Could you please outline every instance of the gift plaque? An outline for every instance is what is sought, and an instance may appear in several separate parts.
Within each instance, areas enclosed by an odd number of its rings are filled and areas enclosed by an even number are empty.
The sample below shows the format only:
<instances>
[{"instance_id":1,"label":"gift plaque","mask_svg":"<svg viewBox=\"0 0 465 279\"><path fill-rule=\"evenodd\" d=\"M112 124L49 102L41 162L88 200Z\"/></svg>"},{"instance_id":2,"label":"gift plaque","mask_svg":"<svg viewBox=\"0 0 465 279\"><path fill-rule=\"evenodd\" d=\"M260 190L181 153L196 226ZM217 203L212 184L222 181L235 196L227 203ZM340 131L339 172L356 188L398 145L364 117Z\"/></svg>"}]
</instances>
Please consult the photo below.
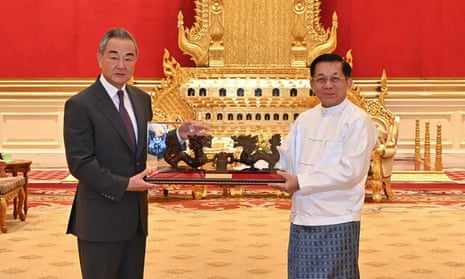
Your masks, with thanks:
<instances>
[{"instance_id":1,"label":"gift plaque","mask_svg":"<svg viewBox=\"0 0 465 279\"><path fill-rule=\"evenodd\" d=\"M179 171L174 170L168 171L152 173L145 179L149 182L157 184L192 184L201 185L206 184L235 185L266 185L272 183L280 183L285 182L282 176L275 173L263 172L232 171L224 173L201 171Z\"/></svg>"},{"instance_id":2,"label":"gift plaque","mask_svg":"<svg viewBox=\"0 0 465 279\"><path fill-rule=\"evenodd\" d=\"M276 147L280 144L280 136L275 135L268 141L269 145L265 151L257 149L257 137L251 135L235 137L231 137L235 147L240 147L240 152L227 152L223 150L216 152L211 151L213 136L206 134L189 136L185 143L180 143L176 131L180 123L174 122L148 122L147 165L149 172L145 180L155 184L188 184L203 185L208 184L231 185L262 185L285 182L284 178L276 173L274 166L279 158L279 154ZM266 168L257 168L255 163L260 162L265 162Z\"/></svg>"}]
</instances>

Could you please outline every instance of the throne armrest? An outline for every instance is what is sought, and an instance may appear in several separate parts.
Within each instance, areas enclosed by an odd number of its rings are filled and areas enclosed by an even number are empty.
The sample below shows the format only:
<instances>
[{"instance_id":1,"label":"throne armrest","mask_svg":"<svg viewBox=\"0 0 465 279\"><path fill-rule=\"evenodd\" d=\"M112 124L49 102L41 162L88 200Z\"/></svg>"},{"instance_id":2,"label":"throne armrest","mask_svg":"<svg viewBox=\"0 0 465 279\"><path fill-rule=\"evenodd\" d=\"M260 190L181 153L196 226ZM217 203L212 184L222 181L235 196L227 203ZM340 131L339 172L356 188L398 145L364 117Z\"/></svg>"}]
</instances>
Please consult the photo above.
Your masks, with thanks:
<instances>
[{"instance_id":1,"label":"throne armrest","mask_svg":"<svg viewBox=\"0 0 465 279\"><path fill-rule=\"evenodd\" d=\"M387 138L385 144L385 149L388 150L393 150L395 154L397 149L398 139L399 128L400 120L399 116L393 116L392 122L388 130Z\"/></svg>"}]
</instances>

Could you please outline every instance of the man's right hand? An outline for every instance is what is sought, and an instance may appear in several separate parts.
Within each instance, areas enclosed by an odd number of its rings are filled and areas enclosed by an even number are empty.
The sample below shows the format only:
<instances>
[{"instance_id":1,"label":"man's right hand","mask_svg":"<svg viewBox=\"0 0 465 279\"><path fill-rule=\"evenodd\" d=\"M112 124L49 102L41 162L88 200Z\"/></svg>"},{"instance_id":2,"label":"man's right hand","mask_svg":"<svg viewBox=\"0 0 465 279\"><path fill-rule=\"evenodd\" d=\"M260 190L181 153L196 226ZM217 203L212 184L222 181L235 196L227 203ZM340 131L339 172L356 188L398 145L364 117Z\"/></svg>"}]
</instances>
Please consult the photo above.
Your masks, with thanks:
<instances>
[{"instance_id":1,"label":"man's right hand","mask_svg":"<svg viewBox=\"0 0 465 279\"><path fill-rule=\"evenodd\" d=\"M146 169L145 170L131 177L130 176L129 183L127 189L127 191L145 191L154 188L156 185L149 183L144 180L144 176L145 178L150 170Z\"/></svg>"}]
</instances>

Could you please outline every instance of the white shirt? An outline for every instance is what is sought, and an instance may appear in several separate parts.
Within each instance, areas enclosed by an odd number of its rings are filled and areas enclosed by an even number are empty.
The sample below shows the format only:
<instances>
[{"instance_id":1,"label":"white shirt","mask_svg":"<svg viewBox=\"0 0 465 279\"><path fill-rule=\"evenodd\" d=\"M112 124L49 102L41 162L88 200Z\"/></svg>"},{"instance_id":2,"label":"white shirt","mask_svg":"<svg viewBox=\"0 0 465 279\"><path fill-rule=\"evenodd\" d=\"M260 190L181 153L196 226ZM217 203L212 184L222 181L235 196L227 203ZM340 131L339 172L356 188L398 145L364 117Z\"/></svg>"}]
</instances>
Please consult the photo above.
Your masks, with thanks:
<instances>
[{"instance_id":1,"label":"white shirt","mask_svg":"<svg viewBox=\"0 0 465 279\"><path fill-rule=\"evenodd\" d=\"M369 169L371 154L377 139L377 131L373 122L367 113L346 99L341 104L329 108L325 108L319 105L301 114L291 127L290 131L280 148L280 160L276 167L297 175L299 183L300 190L294 193L290 218L291 222L298 225L328 225L360 220L365 194L365 183Z\"/></svg>"},{"instance_id":2,"label":"white shirt","mask_svg":"<svg viewBox=\"0 0 465 279\"><path fill-rule=\"evenodd\" d=\"M125 87L121 89L125 92L124 97L124 101L125 107L128 113L132 123L134 129L136 142L138 141L138 130L137 123L134 111L131 100L130 99ZM103 76L104 75L100 75L100 77L99 81L101 82L107 93L115 105L117 110L119 110L119 98L117 94L117 93L119 89L115 87L106 80Z\"/></svg>"}]
</instances>

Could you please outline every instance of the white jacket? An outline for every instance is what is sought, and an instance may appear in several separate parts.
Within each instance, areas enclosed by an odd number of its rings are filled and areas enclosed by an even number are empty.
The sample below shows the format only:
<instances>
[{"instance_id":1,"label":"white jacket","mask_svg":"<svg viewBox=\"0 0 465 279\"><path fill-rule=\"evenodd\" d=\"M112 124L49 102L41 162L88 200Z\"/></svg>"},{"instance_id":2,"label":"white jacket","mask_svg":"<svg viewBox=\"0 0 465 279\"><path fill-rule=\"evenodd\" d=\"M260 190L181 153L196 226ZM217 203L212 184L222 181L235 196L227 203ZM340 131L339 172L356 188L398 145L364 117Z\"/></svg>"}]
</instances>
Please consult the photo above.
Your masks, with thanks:
<instances>
[{"instance_id":1,"label":"white jacket","mask_svg":"<svg viewBox=\"0 0 465 279\"><path fill-rule=\"evenodd\" d=\"M290 221L298 225L328 225L360 220L365 196L365 184L369 168L371 155L377 139L377 130L372 120L366 112L346 99L341 104L327 109L319 105L301 114L291 127L290 131L280 147L280 160L276 167L297 175L299 183L300 190L294 193Z\"/></svg>"}]
</instances>

